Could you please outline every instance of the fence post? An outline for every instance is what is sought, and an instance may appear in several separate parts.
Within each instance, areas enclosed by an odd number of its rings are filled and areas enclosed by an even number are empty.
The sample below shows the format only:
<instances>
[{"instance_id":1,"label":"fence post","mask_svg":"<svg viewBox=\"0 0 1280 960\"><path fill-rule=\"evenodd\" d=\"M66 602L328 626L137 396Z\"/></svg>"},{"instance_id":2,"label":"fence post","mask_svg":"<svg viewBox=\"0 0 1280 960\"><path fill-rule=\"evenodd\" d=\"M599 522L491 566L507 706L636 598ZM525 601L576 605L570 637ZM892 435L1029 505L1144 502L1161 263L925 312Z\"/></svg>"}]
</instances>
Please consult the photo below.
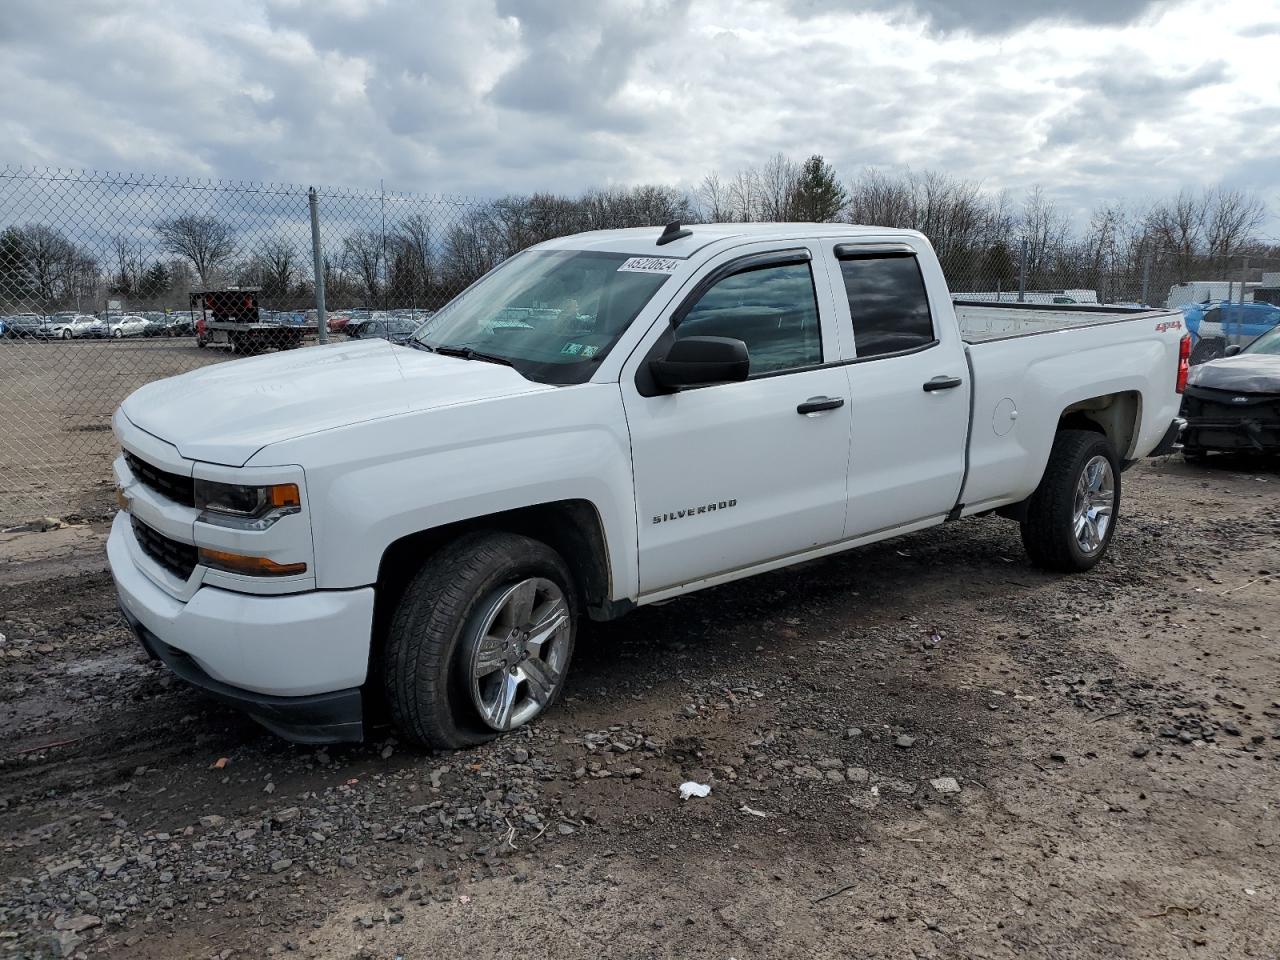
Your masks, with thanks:
<instances>
[{"instance_id":1,"label":"fence post","mask_svg":"<svg viewBox=\"0 0 1280 960\"><path fill-rule=\"evenodd\" d=\"M1021 248L1019 270L1019 287L1018 302L1025 302L1026 280L1027 238L1023 237L1021 241Z\"/></svg>"},{"instance_id":2,"label":"fence post","mask_svg":"<svg viewBox=\"0 0 1280 960\"><path fill-rule=\"evenodd\" d=\"M1153 256L1153 252L1148 250L1143 262L1141 285L1141 305L1146 306L1150 304L1149 297L1150 278Z\"/></svg>"},{"instance_id":3,"label":"fence post","mask_svg":"<svg viewBox=\"0 0 1280 960\"><path fill-rule=\"evenodd\" d=\"M1242 305L1245 301L1245 294L1247 275L1249 264L1249 258L1243 256L1240 277L1240 288L1239 301Z\"/></svg>"},{"instance_id":4,"label":"fence post","mask_svg":"<svg viewBox=\"0 0 1280 960\"><path fill-rule=\"evenodd\" d=\"M313 186L308 193L313 254L314 286L318 326L317 333L319 343L324 344L328 342L327 316L325 302L325 291L324 268L320 239L317 192Z\"/></svg>"}]
</instances>

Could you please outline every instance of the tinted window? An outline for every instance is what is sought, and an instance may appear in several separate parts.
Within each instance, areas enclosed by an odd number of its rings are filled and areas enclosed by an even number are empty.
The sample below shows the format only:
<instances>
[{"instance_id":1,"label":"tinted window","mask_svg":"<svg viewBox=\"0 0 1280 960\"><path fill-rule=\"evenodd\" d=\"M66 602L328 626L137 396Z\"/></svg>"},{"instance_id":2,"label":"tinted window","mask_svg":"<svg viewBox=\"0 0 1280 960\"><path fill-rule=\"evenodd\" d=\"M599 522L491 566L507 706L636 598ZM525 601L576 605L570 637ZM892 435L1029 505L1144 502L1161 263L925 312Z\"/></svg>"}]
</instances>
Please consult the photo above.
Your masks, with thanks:
<instances>
[{"instance_id":1,"label":"tinted window","mask_svg":"<svg viewBox=\"0 0 1280 960\"><path fill-rule=\"evenodd\" d=\"M851 315L858 358L883 355L926 345L935 340L931 315L922 277L915 256L842 259L840 263Z\"/></svg>"},{"instance_id":2,"label":"tinted window","mask_svg":"<svg viewBox=\"0 0 1280 960\"><path fill-rule=\"evenodd\" d=\"M802 263L762 267L726 277L705 292L676 328L676 337L717 336L742 340L748 346L751 375L820 364L822 360L821 334L814 288L809 264Z\"/></svg>"}]
</instances>

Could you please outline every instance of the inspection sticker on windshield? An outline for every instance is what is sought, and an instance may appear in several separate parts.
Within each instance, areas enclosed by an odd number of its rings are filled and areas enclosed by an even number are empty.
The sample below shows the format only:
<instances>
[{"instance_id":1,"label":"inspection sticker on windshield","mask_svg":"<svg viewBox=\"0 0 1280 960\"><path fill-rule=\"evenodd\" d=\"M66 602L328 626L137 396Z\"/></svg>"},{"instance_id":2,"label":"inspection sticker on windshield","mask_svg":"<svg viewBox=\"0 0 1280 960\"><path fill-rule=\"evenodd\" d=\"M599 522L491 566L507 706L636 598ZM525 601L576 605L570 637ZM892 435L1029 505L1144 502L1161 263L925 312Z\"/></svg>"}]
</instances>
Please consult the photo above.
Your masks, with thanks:
<instances>
[{"instance_id":1,"label":"inspection sticker on windshield","mask_svg":"<svg viewBox=\"0 0 1280 960\"><path fill-rule=\"evenodd\" d=\"M631 257L618 267L618 271L668 274L673 273L679 265L680 261L672 258L650 257Z\"/></svg>"}]
</instances>

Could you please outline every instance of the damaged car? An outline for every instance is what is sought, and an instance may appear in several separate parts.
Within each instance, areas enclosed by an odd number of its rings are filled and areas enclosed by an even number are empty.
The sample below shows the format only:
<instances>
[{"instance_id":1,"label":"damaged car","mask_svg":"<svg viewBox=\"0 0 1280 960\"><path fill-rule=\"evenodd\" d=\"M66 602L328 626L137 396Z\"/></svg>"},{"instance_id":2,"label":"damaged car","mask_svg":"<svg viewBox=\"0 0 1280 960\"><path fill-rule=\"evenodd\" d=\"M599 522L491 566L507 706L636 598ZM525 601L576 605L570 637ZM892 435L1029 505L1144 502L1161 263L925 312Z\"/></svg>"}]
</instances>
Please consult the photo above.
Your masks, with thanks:
<instances>
[{"instance_id":1,"label":"damaged car","mask_svg":"<svg viewBox=\"0 0 1280 960\"><path fill-rule=\"evenodd\" d=\"M1224 451L1280 454L1280 326L1262 335L1245 347L1229 346L1224 357L1195 366L1191 370L1182 405L1182 416L1188 421L1182 437L1184 456L1189 460L1203 459L1209 451Z\"/></svg>"}]
</instances>

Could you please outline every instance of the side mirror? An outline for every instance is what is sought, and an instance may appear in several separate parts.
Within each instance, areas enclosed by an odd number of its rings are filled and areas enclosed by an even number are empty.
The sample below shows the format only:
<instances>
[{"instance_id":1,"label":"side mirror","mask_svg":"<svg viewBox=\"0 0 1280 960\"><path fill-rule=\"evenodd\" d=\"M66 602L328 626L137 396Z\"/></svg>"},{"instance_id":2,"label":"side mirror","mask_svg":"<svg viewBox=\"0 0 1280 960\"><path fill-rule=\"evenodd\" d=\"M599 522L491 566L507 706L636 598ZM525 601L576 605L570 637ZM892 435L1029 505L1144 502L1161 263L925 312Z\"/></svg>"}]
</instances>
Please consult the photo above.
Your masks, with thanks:
<instances>
[{"instance_id":1,"label":"side mirror","mask_svg":"<svg viewBox=\"0 0 1280 960\"><path fill-rule=\"evenodd\" d=\"M1226 357L1232 357L1242 353L1242 347L1238 344L1230 344L1225 348L1224 355Z\"/></svg>"},{"instance_id":2,"label":"side mirror","mask_svg":"<svg viewBox=\"0 0 1280 960\"><path fill-rule=\"evenodd\" d=\"M651 361L650 367L655 383L671 392L687 387L747 380L749 373L749 356L746 344L738 339L707 336L694 336L674 341L665 358Z\"/></svg>"}]
</instances>

